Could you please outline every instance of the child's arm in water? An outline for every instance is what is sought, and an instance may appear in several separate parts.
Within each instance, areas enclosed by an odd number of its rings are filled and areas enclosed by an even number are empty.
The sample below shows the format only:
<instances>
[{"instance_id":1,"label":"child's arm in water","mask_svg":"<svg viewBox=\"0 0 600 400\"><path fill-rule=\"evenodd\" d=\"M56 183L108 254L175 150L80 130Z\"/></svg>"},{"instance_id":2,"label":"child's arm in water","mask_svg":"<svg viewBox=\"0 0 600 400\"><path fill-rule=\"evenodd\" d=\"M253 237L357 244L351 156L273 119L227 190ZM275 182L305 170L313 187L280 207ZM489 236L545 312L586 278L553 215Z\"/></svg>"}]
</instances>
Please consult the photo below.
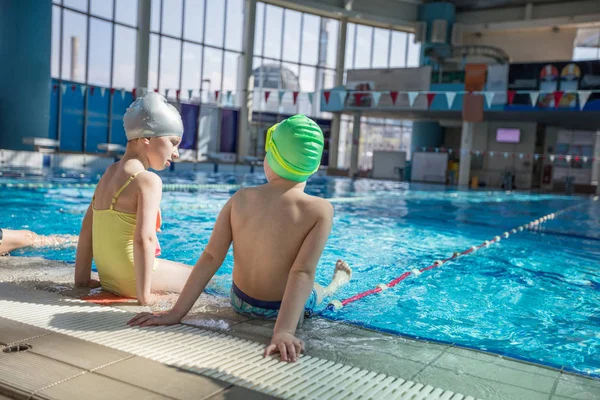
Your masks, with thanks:
<instances>
[{"instance_id":1,"label":"child's arm in water","mask_svg":"<svg viewBox=\"0 0 600 400\"><path fill-rule=\"evenodd\" d=\"M210 280L222 264L226 256L232 241L232 233L230 220L232 199L230 199L220 212L216 222L208 244L193 269L184 287L180 296L175 305L169 312L161 314L143 313L138 314L127 323L133 326L169 325L179 323L183 317L187 314L203 291Z\"/></svg>"},{"instance_id":2,"label":"child's arm in water","mask_svg":"<svg viewBox=\"0 0 600 400\"><path fill-rule=\"evenodd\" d=\"M265 350L264 357L279 351L282 361L295 361L303 349L302 342L294 336L298 322L304 311L304 307L314 285L316 268L323 251L332 227L333 211L331 204L324 202L319 212L318 220L304 240L299 252L295 259L289 274L280 310L276 322L271 343Z\"/></svg>"},{"instance_id":3,"label":"child's arm in water","mask_svg":"<svg viewBox=\"0 0 600 400\"><path fill-rule=\"evenodd\" d=\"M156 233L156 220L162 195L162 182L159 176L151 172L138 175L139 189L137 200L136 227L134 235L134 242L133 246L134 258L134 266L136 281L136 290L137 298L140 304L145 305L150 303L152 298L151 291L151 286L152 272L154 267L156 246L157 242Z\"/></svg>"},{"instance_id":4,"label":"child's arm in water","mask_svg":"<svg viewBox=\"0 0 600 400\"><path fill-rule=\"evenodd\" d=\"M100 286L98 281L91 279L91 266L93 257L92 234L93 213L92 208L92 204L90 204L83 219L76 251L75 272L74 280L77 287L96 287Z\"/></svg>"}]
</instances>

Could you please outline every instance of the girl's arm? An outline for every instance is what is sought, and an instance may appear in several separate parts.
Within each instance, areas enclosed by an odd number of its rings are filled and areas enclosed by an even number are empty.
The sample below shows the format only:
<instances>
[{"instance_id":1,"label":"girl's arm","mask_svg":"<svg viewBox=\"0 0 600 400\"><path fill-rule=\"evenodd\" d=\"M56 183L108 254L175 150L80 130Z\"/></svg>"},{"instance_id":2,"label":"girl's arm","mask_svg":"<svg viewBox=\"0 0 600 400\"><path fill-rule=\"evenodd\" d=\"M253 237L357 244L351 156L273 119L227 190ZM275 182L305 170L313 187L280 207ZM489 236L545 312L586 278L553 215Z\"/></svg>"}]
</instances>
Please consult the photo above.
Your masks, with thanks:
<instances>
[{"instance_id":1,"label":"girl's arm","mask_svg":"<svg viewBox=\"0 0 600 400\"><path fill-rule=\"evenodd\" d=\"M159 176L153 173L143 173L137 177L139 188L137 199L136 228L134 235L134 266L136 281L136 290L137 298L140 304L145 305L151 303L151 281L155 260L155 252L157 243L156 232L156 220L162 195L162 182Z\"/></svg>"}]
</instances>

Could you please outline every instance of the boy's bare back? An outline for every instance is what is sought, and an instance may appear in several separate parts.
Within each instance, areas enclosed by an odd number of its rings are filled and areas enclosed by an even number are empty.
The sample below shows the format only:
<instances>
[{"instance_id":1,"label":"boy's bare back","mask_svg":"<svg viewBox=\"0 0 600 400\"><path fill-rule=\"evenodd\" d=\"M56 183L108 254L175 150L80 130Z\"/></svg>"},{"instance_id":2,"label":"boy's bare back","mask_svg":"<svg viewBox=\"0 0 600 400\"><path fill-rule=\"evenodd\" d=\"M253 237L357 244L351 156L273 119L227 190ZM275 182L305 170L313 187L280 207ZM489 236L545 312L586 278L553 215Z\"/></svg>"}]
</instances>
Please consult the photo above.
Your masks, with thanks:
<instances>
[{"instance_id":1,"label":"boy's bare back","mask_svg":"<svg viewBox=\"0 0 600 400\"><path fill-rule=\"evenodd\" d=\"M304 193L302 188L292 188L270 184L241 190L232 197L231 224L233 241L234 259L233 281L245 293L257 299L268 301L282 301L290 270L306 238L318 221L331 226L333 211L333 207L327 200Z\"/></svg>"}]
</instances>

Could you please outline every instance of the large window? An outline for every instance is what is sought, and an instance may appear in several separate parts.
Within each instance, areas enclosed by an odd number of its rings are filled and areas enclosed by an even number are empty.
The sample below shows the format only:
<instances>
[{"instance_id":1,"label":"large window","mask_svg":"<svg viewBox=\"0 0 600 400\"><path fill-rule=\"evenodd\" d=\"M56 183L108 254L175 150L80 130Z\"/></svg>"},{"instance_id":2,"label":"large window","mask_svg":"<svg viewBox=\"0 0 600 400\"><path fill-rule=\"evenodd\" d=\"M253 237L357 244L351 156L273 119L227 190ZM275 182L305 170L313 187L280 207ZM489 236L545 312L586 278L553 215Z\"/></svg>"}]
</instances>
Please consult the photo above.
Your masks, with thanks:
<instances>
[{"instance_id":1,"label":"large window","mask_svg":"<svg viewBox=\"0 0 600 400\"><path fill-rule=\"evenodd\" d=\"M414 43L414 34L391 30L376 28L364 25L358 25L350 22L347 29L346 50L345 69L352 69L388 68L407 67L419 67L420 45Z\"/></svg>"},{"instance_id":2,"label":"large window","mask_svg":"<svg viewBox=\"0 0 600 400\"><path fill-rule=\"evenodd\" d=\"M412 129L412 121L403 121L401 120L361 117L361 135L359 143L358 158L358 164L359 170L367 171L372 169L373 153L378 150L395 151L405 151L409 160L410 156ZM338 155L338 168L347 169L350 167L353 129L353 118L349 116L344 115L341 122Z\"/></svg>"},{"instance_id":3,"label":"large window","mask_svg":"<svg viewBox=\"0 0 600 400\"><path fill-rule=\"evenodd\" d=\"M321 116L319 91L335 84L335 63L337 47L337 40L339 21L262 3L258 3L257 7L253 66L254 86L254 110L287 114L302 113L313 116ZM285 91L280 101L279 95L280 90ZM299 93L294 104L294 91Z\"/></svg>"},{"instance_id":4,"label":"large window","mask_svg":"<svg viewBox=\"0 0 600 400\"><path fill-rule=\"evenodd\" d=\"M596 28L590 28L588 29L578 29L574 45L573 57L573 61L594 60L600 59L600 29Z\"/></svg>"},{"instance_id":5,"label":"large window","mask_svg":"<svg viewBox=\"0 0 600 400\"><path fill-rule=\"evenodd\" d=\"M174 98L177 90L181 90L181 98L188 99L190 92L194 99L206 102L216 102L228 106L239 106L241 99L238 93L239 68L241 64L244 5L244 0L152 0L151 32L148 87Z\"/></svg>"},{"instance_id":6,"label":"large window","mask_svg":"<svg viewBox=\"0 0 600 400\"><path fill-rule=\"evenodd\" d=\"M137 0L53 0L52 52L51 73L53 78L96 85L130 89L134 87L135 65L135 53L137 33Z\"/></svg>"}]
</instances>

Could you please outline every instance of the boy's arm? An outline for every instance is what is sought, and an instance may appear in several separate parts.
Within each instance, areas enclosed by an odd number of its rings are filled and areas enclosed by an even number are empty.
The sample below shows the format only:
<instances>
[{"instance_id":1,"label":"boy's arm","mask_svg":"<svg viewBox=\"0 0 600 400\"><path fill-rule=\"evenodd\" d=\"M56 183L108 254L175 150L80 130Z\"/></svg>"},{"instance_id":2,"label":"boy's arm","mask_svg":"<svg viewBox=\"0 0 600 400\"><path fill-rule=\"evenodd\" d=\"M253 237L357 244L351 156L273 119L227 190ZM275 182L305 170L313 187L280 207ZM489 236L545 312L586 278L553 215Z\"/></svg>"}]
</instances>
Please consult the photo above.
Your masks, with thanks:
<instances>
[{"instance_id":1,"label":"boy's arm","mask_svg":"<svg viewBox=\"0 0 600 400\"><path fill-rule=\"evenodd\" d=\"M226 256L232 241L232 233L230 220L232 204L232 199L230 199L220 212L216 222L208 244L193 269L183 289L181 294L174 307L166 314L155 315L150 313L141 313L128 322L129 325L149 326L154 325L166 325L178 323L189 311L203 291L210 280L222 264Z\"/></svg>"},{"instance_id":2,"label":"boy's arm","mask_svg":"<svg viewBox=\"0 0 600 400\"><path fill-rule=\"evenodd\" d=\"M314 285L316 268L323 251L332 227L333 208L329 202L322 209L317 221L305 239L289 273L282 303L274 329L273 337L271 343L265 350L265 356L277 351L281 354L282 360L287 361L289 356L290 361L296 361L296 353L300 353L301 347L299 340L294 337L296 328L301 315L304 311L304 307Z\"/></svg>"},{"instance_id":3,"label":"boy's arm","mask_svg":"<svg viewBox=\"0 0 600 400\"><path fill-rule=\"evenodd\" d=\"M154 267L156 244L157 240L156 235L156 220L162 195L162 182L158 175L151 173L143 173L138 178L139 190L137 198L136 227L133 246L134 266L136 281L136 291L138 302L143 305L148 304L151 299L151 284L152 272Z\"/></svg>"},{"instance_id":4,"label":"boy's arm","mask_svg":"<svg viewBox=\"0 0 600 400\"><path fill-rule=\"evenodd\" d=\"M83 219L76 252L75 271L74 278L76 287L98 287L98 282L91 279L91 267L93 256L92 233L92 226L93 216L92 205L90 204Z\"/></svg>"}]
</instances>

